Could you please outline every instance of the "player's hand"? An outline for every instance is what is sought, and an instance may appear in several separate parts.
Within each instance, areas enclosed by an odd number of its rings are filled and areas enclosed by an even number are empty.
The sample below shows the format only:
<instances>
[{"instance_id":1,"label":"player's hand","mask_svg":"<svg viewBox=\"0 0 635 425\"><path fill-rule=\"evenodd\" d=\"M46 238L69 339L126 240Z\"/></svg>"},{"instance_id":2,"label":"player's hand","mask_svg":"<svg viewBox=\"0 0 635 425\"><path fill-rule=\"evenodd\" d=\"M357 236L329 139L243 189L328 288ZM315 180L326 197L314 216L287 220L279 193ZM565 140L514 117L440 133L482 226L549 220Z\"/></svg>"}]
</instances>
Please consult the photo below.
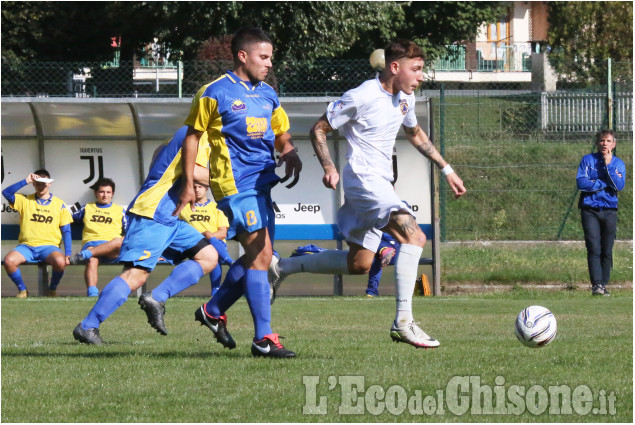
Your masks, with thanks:
<instances>
[{"instance_id":1,"label":"player's hand","mask_svg":"<svg viewBox=\"0 0 635 425\"><path fill-rule=\"evenodd\" d=\"M27 184L31 184L32 182L36 181L37 177L38 178L40 177L36 174L32 173L28 175L26 179Z\"/></svg>"},{"instance_id":2,"label":"player's hand","mask_svg":"<svg viewBox=\"0 0 635 425\"><path fill-rule=\"evenodd\" d=\"M279 181L282 183L286 182L293 175L293 180L285 187L290 188L296 185L299 179L300 173L302 169L302 162L299 157L295 149L290 149L286 152L280 154L278 161L276 166L278 167L285 163L285 176Z\"/></svg>"},{"instance_id":3,"label":"player's hand","mask_svg":"<svg viewBox=\"0 0 635 425\"><path fill-rule=\"evenodd\" d=\"M65 256L65 265L67 265L67 266L71 264L70 260L71 256L67 256L69 255Z\"/></svg>"},{"instance_id":4,"label":"player's hand","mask_svg":"<svg viewBox=\"0 0 635 425\"><path fill-rule=\"evenodd\" d=\"M612 153L611 149L606 146L605 145L602 149L602 153L605 164L609 164L612 160Z\"/></svg>"},{"instance_id":5,"label":"player's hand","mask_svg":"<svg viewBox=\"0 0 635 425\"><path fill-rule=\"evenodd\" d=\"M195 211L195 202L196 198L193 186L192 184L188 184L182 183L179 198L175 209L172 214L172 216L178 216L183 209L189 204L192 211Z\"/></svg>"},{"instance_id":6,"label":"player's hand","mask_svg":"<svg viewBox=\"0 0 635 425\"><path fill-rule=\"evenodd\" d=\"M454 200L465 194L466 192L463 182L458 176L455 171L446 176L446 179L450 187L454 193Z\"/></svg>"},{"instance_id":7,"label":"player's hand","mask_svg":"<svg viewBox=\"0 0 635 425\"><path fill-rule=\"evenodd\" d=\"M327 167L329 168L325 168L325 173L322 180L325 187L328 188L335 190L339 181L339 175L337 171L334 167Z\"/></svg>"}]
</instances>

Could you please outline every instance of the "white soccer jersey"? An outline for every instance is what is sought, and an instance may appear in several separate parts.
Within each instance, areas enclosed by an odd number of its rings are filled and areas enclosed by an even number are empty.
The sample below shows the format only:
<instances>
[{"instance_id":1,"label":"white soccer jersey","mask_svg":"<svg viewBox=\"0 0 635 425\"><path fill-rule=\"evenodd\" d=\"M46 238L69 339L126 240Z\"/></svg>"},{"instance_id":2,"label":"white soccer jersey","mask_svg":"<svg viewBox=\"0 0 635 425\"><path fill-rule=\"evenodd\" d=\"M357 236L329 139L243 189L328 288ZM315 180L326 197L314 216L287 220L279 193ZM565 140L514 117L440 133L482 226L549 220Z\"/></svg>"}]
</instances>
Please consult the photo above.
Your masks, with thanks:
<instances>
[{"instance_id":1,"label":"white soccer jersey","mask_svg":"<svg viewBox=\"0 0 635 425\"><path fill-rule=\"evenodd\" d=\"M347 156L348 165L355 174L361 177L370 176L384 178L393 181L392 156L396 136L402 124L410 128L416 127L417 123L415 112L415 94L408 95L402 92L393 95L382 88L378 78L364 82L359 86L346 92L340 100L330 103L327 108L327 117L332 128L341 130L347 140Z\"/></svg>"}]
</instances>

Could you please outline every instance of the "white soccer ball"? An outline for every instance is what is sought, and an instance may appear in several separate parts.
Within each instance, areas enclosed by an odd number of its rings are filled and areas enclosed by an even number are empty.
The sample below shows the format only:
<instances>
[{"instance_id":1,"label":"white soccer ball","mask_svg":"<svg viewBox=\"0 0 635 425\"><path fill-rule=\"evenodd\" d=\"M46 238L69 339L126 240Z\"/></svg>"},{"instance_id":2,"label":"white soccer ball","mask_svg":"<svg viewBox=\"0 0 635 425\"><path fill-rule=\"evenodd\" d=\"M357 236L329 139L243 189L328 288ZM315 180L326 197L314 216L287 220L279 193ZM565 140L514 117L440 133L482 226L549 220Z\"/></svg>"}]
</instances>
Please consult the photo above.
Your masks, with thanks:
<instances>
[{"instance_id":1,"label":"white soccer ball","mask_svg":"<svg viewBox=\"0 0 635 425\"><path fill-rule=\"evenodd\" d=\"M381 72L385 69L385 60L384 49L375 49L371 54L369 59L371 67L376 71Z\"/></svg>"},{"instance_id":2,"label":"white soccer ball","mask_svg":"<svg viewBox=\"0 0 635 425\"><path fill-rule=\"evenodd\" d=\"M526 346L533 348L537 348L542 347L550 343L556 337L557 329L557 323L554 314L546 308L541 306L529 306L521 311L516 318L515 327L515 333L520 342Z\"/></svg>"}]
</instances>

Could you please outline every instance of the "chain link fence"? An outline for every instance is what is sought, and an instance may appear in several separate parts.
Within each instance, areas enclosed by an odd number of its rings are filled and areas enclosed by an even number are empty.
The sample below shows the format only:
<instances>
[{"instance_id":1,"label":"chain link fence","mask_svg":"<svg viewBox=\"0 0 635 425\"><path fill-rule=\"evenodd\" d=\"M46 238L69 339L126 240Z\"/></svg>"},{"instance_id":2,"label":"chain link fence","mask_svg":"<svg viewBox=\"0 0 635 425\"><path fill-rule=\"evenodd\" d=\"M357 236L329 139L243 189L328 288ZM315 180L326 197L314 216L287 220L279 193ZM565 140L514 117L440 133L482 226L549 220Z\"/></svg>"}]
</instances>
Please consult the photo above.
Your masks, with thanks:
<instances>
[{"instance_id":1,"label":"chain link fence","mask_svg":"<svg viewBox=\"0 0 635 425\"><path fill-rule=\"evenodd\" d=\"M627 184L620 196L618 239L632 239L632 163L633 153L632 92L632 63L613 63L610 80L606 62L598 63L594 75L605 76L604 83L590 86L565 80L559 81L555 92L532 92L530 79L517 78L515 82L501 81L511 73L497 67L481 72L481 82L441 82L442 73L466 71L438 60L427 71L428 76L436 79L424 82L418 94L430 97L433 104L434 142L466 183L468 194L459 200L451 200L451 193L442 180L441 192L442 240L583 240L577 207L576 172L581 157L594 150L594 132L611 125L618 133L617 155L627 164ZM15 68L2 63L1 96L81 97L193 97L201 86L214 80L232 66L230 62L199 61L149 66L140 62L96 63L29 63ZM337 96L375 75L367 60L324 60L311 62L277 62L267 81L282 96ZM530 63L522 56L517 76L529 74ZM612 102L612 113L608 114L609 95Z\"/></svg>"}]
</instances>

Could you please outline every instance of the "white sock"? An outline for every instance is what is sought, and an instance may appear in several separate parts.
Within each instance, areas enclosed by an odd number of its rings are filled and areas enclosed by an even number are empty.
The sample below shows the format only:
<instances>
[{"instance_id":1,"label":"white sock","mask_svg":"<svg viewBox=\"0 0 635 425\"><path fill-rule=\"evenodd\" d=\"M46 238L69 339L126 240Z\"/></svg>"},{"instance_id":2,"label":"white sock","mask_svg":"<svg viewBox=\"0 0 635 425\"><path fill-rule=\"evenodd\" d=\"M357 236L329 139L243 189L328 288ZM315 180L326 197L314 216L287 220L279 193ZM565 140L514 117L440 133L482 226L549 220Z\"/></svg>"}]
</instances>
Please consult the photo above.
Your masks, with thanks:
<instances>
[{"instance_id":1,"label":"white sock","mask_svg":"<svg viewBox=\"0 0 635 425\"><path fill-rule=\"evenodd\" d=\"M395 266L395 285L396 307L396 316L395 321L398 326L405 325L413 320L412 311L412 299L418 271L419 260L424 248L408 244L401 244Z\"/></svg>"},{"instance_id":2,"label":"white sock","mask_svg":"<svg viewBox=\"0 0 635 425\"><path fill-rule=\"evenodd\" d=\"M320 274L349 274L347 260L348 251L336 250L326 250L319 253L311 254L295 257L284 258L279 261L279 268L280 272L285 275L304 272Z\"/></svg>"}]
</instances>

